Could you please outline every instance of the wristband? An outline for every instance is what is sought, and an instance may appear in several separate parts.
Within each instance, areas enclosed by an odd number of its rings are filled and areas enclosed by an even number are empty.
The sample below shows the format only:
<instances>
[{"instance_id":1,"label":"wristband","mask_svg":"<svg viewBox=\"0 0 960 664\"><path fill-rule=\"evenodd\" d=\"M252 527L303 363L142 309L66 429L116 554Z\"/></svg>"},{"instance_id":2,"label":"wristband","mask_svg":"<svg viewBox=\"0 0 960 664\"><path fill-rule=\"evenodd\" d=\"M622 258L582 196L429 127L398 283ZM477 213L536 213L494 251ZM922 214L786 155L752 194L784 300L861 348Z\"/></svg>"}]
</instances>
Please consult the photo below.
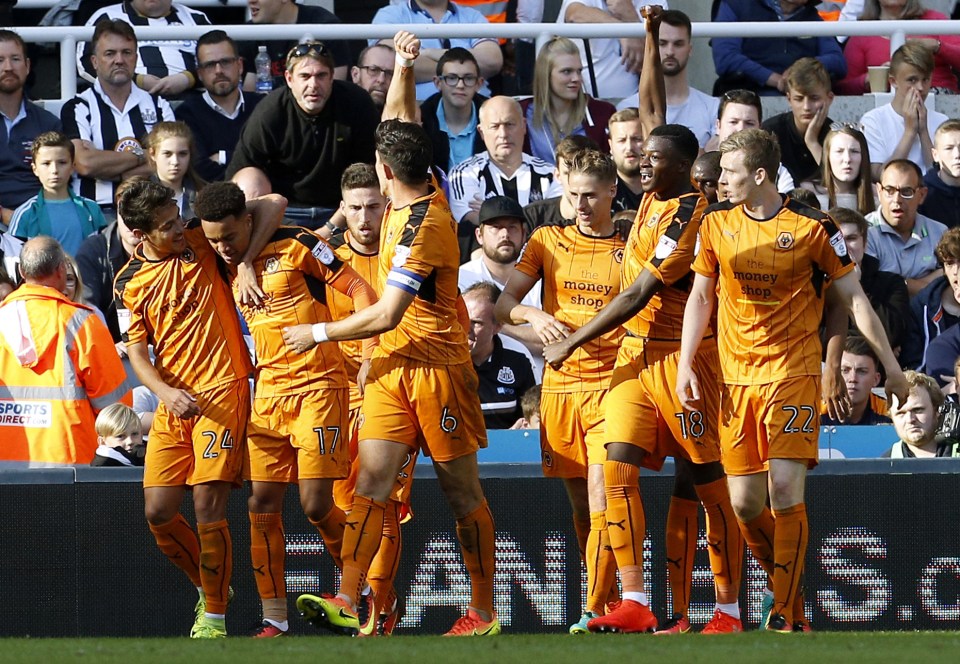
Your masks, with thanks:
<instances>
[{"instance_id":1,"label":"wristband","mask_svg":"<svg viewBox=\"0 0 960 664\"><path fill-rule=\"evenodd\" d=\"M414 67L414 59L409 59L403 58L398 52L395 57L396 63L402 67L408 69Z\"/></svg>"},{"instance_id":2,"label":"wristband","mask_svg":"<svg viewBox=\"0 0 960 664\"><path fill-rule=\"evenodd\" d=\"M312 326L312 333L314 341L319 344L325 342L329 340L326 330L326 323L318 323L313 325Z\"/></svg>"}]
</instances>

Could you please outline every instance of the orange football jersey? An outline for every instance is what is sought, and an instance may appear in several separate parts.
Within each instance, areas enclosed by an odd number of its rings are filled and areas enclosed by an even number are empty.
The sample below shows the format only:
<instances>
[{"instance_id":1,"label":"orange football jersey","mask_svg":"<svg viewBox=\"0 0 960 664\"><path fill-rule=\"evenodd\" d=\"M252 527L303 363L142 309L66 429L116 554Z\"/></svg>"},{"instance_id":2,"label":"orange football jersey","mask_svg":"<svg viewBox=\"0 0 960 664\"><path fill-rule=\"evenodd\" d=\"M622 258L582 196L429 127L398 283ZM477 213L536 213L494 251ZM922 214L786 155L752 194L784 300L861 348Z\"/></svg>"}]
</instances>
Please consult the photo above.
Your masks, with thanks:
<instances>
[{"instance_id":1,"label":"orange football jersey","mask_svg":"<svg viewBox=\"0 0 960 664\"><path fill-rule=\"evenodd\" d=\"M349 231L332 239L330 243L338 259L350 266L370 285L377 283L378 267L378 253L364 254L354 249L349 242ZM363 357L363 340L352 340L337 342L342 352L345 367L351 390L351 408L359 406L362 399L355 383ZM340 320L355 313L354 299L327 285L328 306L332 320Z\"/></svg>"},{"instance_id":2,"label":"orange football jersey","mask_svg":"<svg viewBox=\"0 0 960 664\"><path fill-rule=\"evenodd\" d=\"M257 362L256 398L293 395L308 391L333 387L342 388L347 386L347 379L340 351L336 343L321 343L304 353L293 353L284 343L281 331L284 327L302 324L313 324L332 320L328 305L328 285L342 269L344 264L325 241L304 228L285 226L279 228L253 262L253 267L266 298L261 307L240 304L240 308L254 340Z\"/></svg>"},{"instance_id":3,"label":"orange football jersey","mask_svg":"<svg viewBox=\"0 0 960 664\"><path fill-rule=\"evenodd\" d=\"M415 296L396 329L379 335L379 352L404 357L417 362L435 365L453 365L470 363L466 332L459 321L457 313L459 258L457 227L443 193L434 186L431 191L403 208L397 209L388 203L381 231L377 286L378 295L382 296L387 286L399 288Z\"/></svg>"},{"instance_id":4,"label":"orange football jersey","mask_svg":"<svg viewBox=\"0 0 960 664\"><path fill-rule=\"evenodd\" d=\"M626 246L621 275L621 289L625 289L635 281L644 268L663 282L664 287L652 297L639 313L623 325L634 336L660 341L680 341L683 313L693 276L691 269L699 226L708 202L696 190L679 197L660 201L652 193L644 195Z\"/></svg>"},{"instance_id":5,"label":"orange football jersey","mask_svg":"<svg viewBox=\"0 0 960 664\"><path fill-rule=\"evenodd\" d=\"M129 344L145 343L154 345L155 366L162 380L169 385L195 393L202 392L247 378L252 368L242 334L239 315L231 292L225 267L207 241L199 225L192 225L185 230L186 247L181 254L154 261L147 260L138 246L125 268L118 273L114 285L118 309L129 310L129 327L123 338Z\"/></svg>"},{"instance_id":6,"label":"orange football jersey","mask_svg":"<svg viewBox=\"0 0 960 664\"><path fill-rule=\"evenodd\" d=\"M628 230L627 225L618 224L612 236L594 237L583 234L574 221L563 224L551 224L537 227L528 241L516 269L530 277L542 279L543 310L573 329L581 327L590 320L620 292L621 269ZM542 389L547 392L582 392L608 389L618 350L624 332L622 328L617 328L578 348L558 371L549 366L545 368Z\"/></svg>"},{"instance_id":7,"label":"orange football jersey","mask_svg":"<svg viewBox=\"0 0 960 664\"><path fill-rule=\"evenodd\" d=\"M724 381L729 384L758 385L801 376L819 376L821 372L821 345L818 333L827 281L844 275L853 270L841 232L828 215L787 198L779 212L770 219L757 220L748 216L743 207L724 202L708 207L700 227L700 248L692 267L697 273L718 278L718 344Z\"/></svg>"}]
</instances>

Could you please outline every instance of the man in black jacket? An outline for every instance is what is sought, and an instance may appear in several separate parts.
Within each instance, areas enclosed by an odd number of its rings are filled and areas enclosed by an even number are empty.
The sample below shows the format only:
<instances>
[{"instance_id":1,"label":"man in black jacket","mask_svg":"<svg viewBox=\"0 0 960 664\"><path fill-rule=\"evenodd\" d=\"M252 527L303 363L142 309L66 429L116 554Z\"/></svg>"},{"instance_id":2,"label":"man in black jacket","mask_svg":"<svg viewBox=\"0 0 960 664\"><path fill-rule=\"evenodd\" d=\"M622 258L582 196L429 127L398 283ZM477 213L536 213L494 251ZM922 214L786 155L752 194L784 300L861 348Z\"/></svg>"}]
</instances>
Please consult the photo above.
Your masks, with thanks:
<instances>
[{"instance_id":1,"label":"man in black jacket","mask_svg":"<svg viewBox=\"0 0 960 664\"><path fill-rule=\"evenodd\" d=\"M421 105L422 124L434 147L434 166L449 174L455 166L486 149L478 129L480 105L488 98L478 92L483 83L478 62L469 50L458 46L446 51L437 64L437 72L434 82L439 91L425 100Z\"/></svg>"},{"instance_id":2,"label":"man in black jacket","mask_svg":"<svg viewBox=\"0 0 960 664\"><path fill-rule=\"evenodd\" d=\"M355 162L374 163L374 133L380 118L368 93L354 84L333 79L334 59L323 42L305 42L294 47L287 55L286 86L273 92L260 102L241 132L240 140L225 174L241 187L249 199L271 193L281 194L290 201L285 215L297 224L315 229L329 221L341 201L340 175L347 166Z\"/></svg>"}]
</instances>

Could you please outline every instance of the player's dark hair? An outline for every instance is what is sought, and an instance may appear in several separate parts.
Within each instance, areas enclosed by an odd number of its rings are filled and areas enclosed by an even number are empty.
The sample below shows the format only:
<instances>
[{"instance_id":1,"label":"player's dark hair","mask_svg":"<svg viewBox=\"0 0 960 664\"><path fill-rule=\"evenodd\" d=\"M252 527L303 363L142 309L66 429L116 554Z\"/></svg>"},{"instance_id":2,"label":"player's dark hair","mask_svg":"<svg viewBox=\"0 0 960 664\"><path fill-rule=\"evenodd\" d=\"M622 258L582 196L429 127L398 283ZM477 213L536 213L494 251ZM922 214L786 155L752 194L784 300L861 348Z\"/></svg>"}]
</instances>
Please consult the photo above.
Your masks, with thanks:
<instances>
[{"instance_id":1,"label":"player's dark hair","mask_svg":"<svg viewBox=\"0 0 960 664\"><path fill-rule=\"evenodd\" d=\"M122 19L112 19L104 17L96 23L92 41L94 53L100 40L104 35L114 35L125 39L137 43L137 37L131 25Z\"/></svg>"},{"instance_id":2,"label":"player's dark hair","mask_svg":"<svg viewBox=\"0 0 960 664\"><path fill-rule=\"evenodd\" d=\"M390 168L397 180L404 184L415 185L425 183L430 176L430 168L433 158L433 149L429 138L420 125L393 119L381 122L375 133L376 150L384 164Z\"/></svg>"},{"instance_id":3,"label":"player's dark hair","mask_svg":"<svg viewBox=\"0 0 960 664\"><path fill-rule=\"evenodd\" d=\"M225 42L229 43L235 56L239 54L236 42L223 30L217 29L206 32L197 40L195 53L198 53L200 47L218 44Z\"/></svg>"},{"instance_id":4,"label":"player's dark hair","mask_svg":"<svg viewBox=\"0 0 960 664\"><path fill-rule=\"evenodd\" d=\"M693 167L700 166L710 174L717 178L720 176L721 172L720 162L721 154L718 150L705 152L694 161Z\"/></svg>"},{"instance_id":5,"label":"player's dark hair","mask_svg":"<svg viewBox=\"0 0 960 664\"><path fill-rule=\"evenodd\" d=\"M436 76L439 77L443 76L443 68L448 62L465 63L472 63L476 69L478 77L480 74L480 68L478 62L473 54L468 49L461 47L453 47L444 52L444 53L437 62L436 69Z\"/></svg>"},{"instance_id":6,"label":"player's dark hair","mask_svg":"<svg viewBox=\"0 0 960 664\"><path fill-rule=\"evenodd\" d=\"M357 189L370 188L379 189L380 185L379 180L374 165L363 163L354 163L347 167L344 171L342 175L340 184L341 192Z\"/></svg>"},{"instance_id":7,"label":"player's dark hair","mask_svg":"<svg viewBox=\"0 0 960 664\"><path fill-rule=\"evenodd\" d=\"M175 205L173 190L159 183L146 179L135 182L118 194L117 199L118 214L123 220L125 225L132 230L138 230L144 233L148 233L154 229L157 219L157 212L164 207L171 204Z\"/></svg>"},{"instance_id":8,"label":"player's dark hair","mask_svg":"<svg viewBox=\"0 0 960 664\"><path fill-rule=\"evenodd\" d=\"M467 287L462 294L464 298L468 295L475 295L488 302L492 305L495 305L497 300L503 291L494 283L489 281L479 281Z\"/></svg>"},{"instance_id":9,"label":"player's dark hair","mask_svg":"<svg viewBox=\"0 0 960 664\"><path fill-rule=\"evenodd\" d=\"M39 149L45 147L54 147L66 149L69 152L72 162L75 158L75 147L71 139L59 132L53 131L48 131L40 134L36 137L31 145L31 152L33 161L36 161Z\"/></svg>"},{"instance_id":10,"label":"player's dark hair","mask_svg":"<svg viewBox=\"0 0 960 664\"><path fill-rule=\"evenodd\" d=\"M245 196L240 187L233 182L223 181L210 184L197 194L193 207L195 215L201 220L218 222L228 217L232 216L238 219L244 216L247 210Z\"/></svg>"},{"instance_id":11,"label":"player's dark hair","mask_svg":"<svg viewBox=\"0 0 960 664\"><path fill-rule=\"evenodd\" d=\"M691 167L699 153L699 143L696 137L688 127L678 124L666 124L653 128L648 135L651 137L660 137L668 139L674 146L681 158L686 160Z\"/></svg>"}]
</instances>

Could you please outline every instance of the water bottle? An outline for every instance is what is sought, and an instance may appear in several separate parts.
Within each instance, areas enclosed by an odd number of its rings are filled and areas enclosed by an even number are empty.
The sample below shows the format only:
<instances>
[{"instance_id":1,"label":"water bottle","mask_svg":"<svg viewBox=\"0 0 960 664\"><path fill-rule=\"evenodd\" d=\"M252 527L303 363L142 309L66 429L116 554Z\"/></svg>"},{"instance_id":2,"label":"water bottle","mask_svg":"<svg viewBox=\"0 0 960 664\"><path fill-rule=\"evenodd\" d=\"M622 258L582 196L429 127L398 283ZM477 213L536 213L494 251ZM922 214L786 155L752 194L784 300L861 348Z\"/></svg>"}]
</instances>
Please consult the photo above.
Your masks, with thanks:
<instances>
[{"instance_id":1,"label":"water bottle","mask_svg":"<svg viewBox=\"0 0 960 664\"><path fill-rule=\"evenodd\" d=\"M258 53L255 59L256 77L256 91L262 94L266 94L272 91L273 87L273 79L271 69L271 59L267 51L267 46L261 45Z\"/></svg>"}]
</instances>

